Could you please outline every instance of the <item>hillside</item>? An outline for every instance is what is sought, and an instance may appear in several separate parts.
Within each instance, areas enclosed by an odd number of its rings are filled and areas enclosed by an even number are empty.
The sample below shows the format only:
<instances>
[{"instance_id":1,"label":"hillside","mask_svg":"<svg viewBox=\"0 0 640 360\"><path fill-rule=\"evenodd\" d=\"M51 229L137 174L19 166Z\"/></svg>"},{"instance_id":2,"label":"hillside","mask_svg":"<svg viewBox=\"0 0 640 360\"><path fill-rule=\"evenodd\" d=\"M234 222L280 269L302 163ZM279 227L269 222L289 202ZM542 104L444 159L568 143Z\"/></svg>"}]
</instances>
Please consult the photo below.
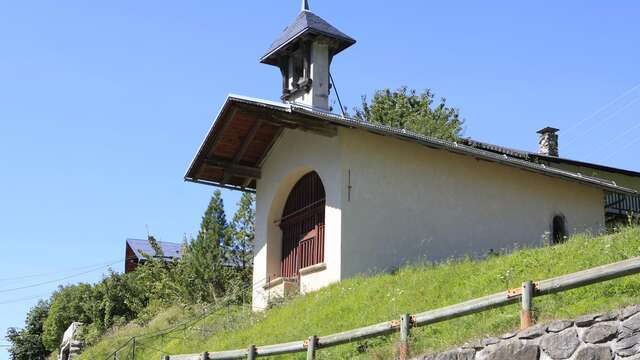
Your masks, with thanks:
<instances>
[{"instance_id":1,"label":"hillside","mask_svg":"<svg viewBox=\"0 0 640 360\"><path fill-rule=\"evenodd\" d=\"M112 332L96 345L87 349L80 359L103 359L127 341L129 337L136 336L136 359L158 359L162 353L175 354L243 348L250 344L262 345L303 339L312 334L324 335L396 318L401 314L419 312L440 307L519 286L522 281L543 279L625 259L640 255L640 228L626 228L615 234L596 237L584 235L574 237L562 245L533 249L521 249L508 255L495 256L482 260L453 260L437 265L407 266L394 273L353 278L314 293L292 299L261 314L254 314L240 307L213 310L205 317L200 316L204 310L187 310L176 307L165 311L144 327L132 324ZM542 321L555 318L568 318L592 312L614 309L633 303L640 303L640 275L621 279L536 299L534 304L537 320ZM418 329L413 332L415 341L413 347L418 353L445 349L466 341L504 332L517 328L519 323L518 307L515 305ZM318 359L357 358L390 358L397 339L395 335L387 338L368 340L320 351ZM130 342L119 354L119 360L131 358L132 347ZM174 326L173 331L160 336L157 331ZM299 355L286 358L305 358Z\"/></svg>"}]
</instances>

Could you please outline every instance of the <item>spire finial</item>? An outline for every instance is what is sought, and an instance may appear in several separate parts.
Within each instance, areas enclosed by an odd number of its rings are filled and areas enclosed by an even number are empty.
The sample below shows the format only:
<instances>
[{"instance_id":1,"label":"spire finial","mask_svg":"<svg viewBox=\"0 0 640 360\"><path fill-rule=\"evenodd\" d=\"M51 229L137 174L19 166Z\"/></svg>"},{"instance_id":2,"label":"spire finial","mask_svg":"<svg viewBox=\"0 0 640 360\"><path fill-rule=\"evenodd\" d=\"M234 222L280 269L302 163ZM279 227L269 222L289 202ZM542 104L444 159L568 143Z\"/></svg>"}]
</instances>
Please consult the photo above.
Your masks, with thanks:
<instances>
[{"instance_id":1,"label":"spire finial","mask_svg":"<svg viewBox=\"0 0 640 360\"><path fill-rule=\"evenodd\" d=\"M308 0L302 0L301 12L302 11L309 11L309 5Z\"/></svg>"}]
</instances>

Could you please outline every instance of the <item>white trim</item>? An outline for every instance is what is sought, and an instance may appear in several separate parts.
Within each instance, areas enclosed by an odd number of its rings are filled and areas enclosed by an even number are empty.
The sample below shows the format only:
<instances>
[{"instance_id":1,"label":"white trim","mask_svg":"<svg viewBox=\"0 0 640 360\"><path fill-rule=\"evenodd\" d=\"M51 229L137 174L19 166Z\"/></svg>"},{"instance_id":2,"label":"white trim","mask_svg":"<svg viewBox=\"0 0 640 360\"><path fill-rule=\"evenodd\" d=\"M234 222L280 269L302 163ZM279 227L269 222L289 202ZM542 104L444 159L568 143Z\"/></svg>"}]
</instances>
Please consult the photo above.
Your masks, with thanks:
<instances>
[{"instance_id":1,"label":"white trim","mask_svg":"<svg viewBox=\"0 0 640 360\"><path fill-rule=\"evenodd\" d=\"M286 283L286 282L291 283L297 283L296 279L290 278L278 277L266 283L263 287L265 290L269 290L279 285Z\"/></svg>"},{"instance_id":2,"label":"white trim","mask_svg":"<svg viewBox=\"0 0 640 360\"><path fill-rule=\"evenodd\" d=\"M299 270L300 275L302 276L326 270L327 266L326 263L323 262L306 267Z\"/></svg>"}]
</instances>

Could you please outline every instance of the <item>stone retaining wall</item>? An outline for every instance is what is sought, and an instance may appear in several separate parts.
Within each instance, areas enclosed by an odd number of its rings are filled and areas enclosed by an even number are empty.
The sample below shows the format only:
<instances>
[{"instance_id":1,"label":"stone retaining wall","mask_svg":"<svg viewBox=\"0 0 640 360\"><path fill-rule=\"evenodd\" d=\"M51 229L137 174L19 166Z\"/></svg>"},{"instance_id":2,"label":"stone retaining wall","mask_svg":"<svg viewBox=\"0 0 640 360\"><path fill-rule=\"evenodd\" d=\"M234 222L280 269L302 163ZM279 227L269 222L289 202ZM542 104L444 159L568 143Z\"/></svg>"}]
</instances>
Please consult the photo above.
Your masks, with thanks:
<instances>
[{"instance_id":1,"label":"stone retaining wall","mask_svg":"<svg viewBox=\"0 0 640 360\"><path fill-rule=\"evenodd\" d=\"M634 305L616 313L596 314L579 317L573 321L567 320L557 320L545 325L537 325L521 332L505 334L499 337L488 338L478 342L468 343L457 349L438 354L426 355L415 358L413 360L558 360L562 359L579 360L640 360L640 305Z\"/></svg>"}]
</instances>

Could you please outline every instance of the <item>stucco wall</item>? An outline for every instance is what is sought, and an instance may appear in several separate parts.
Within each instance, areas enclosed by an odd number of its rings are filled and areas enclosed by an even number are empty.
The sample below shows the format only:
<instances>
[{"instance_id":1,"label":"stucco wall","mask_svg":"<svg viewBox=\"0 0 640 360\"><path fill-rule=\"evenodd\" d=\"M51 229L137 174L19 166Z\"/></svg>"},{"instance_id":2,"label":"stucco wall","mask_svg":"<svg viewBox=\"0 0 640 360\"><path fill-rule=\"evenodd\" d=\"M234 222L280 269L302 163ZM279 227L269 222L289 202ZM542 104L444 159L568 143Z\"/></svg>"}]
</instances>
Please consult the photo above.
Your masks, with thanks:
<instances>
[{"instance_id":1,"label":"stucco wall","mask_svg":"<svg viewBox=\"0 0 640 360\"><path fill-rule=\"evenodd\" d=\"M617 185L640 191L640 177L634 176L597 169L559 162L544 161L549 166L550 166L569 171L583 174L589 176L598 177L604 179L615 181Z\"/></svg>"},{"instance_id":2,"label":"stucco wall","mask_svg":"<svg viewBox=\"0 0 640 360\"><path fill-rule=\"evenodd\" d=\"M481 255L492 249L497 250L519 246L541 246L544 233L551 231L552 216L562 213L566 218L569 232L600 231L604 225L603 191L582 185L468 157L354 129L340 129L343 175L351 174L351 200L347 201L348 183L343 187L342 225L342 279L360 273L388 270L409 263L425 260L441 260L452 256Z\"/></svg>"},{"instance_id":3,"label":"stucco wall","mask_svg":"<svg viewBox=\"0 0 640 360\"><path fill-rule=\"evenodd\" d=\"M339 136L327 137L296 130L287 130L277 142L262 167L262 178L257 182L256 205L256 239L253 282L254 283L253 302L255 309L265 308L267 299L263 287L267 278L273 279L280 276L281 233L276 221L281 217L285 201L291 189L302 176L310 171L316 171L322 180L326 194L325 225L325 257L326 269L311 276L319 288L340 279L341 216L342 176L341 157Z\"/></svg>"},{"instance_id":4,"label":"stucco wall","mask_svg":"<svg viewBox=\"0 0 640 360\"><path fill-rule=\"evenodd\" d=\"M569 232L599 231L604 227L603 191L584 185L426 147L405 141L377 135L361 130L341 128L335 138L288 129L274 146L262 168L262 176L257 185L256 247L254 265L254 308L259 309L266 307L267 298L263 286L267 280L280 276L281 233L277 223L290 190L303 175L310 171L316 171L322 180L327 197L325 213L325 257L326 269L303 277L304 288L313 290L356 274L389 270L408 263L441 260L450 257L485 254L491 249L496 251L517 246L542 246L544 234L550 232L553 215L564 214Z\"/></svg>"}]
</instances>

